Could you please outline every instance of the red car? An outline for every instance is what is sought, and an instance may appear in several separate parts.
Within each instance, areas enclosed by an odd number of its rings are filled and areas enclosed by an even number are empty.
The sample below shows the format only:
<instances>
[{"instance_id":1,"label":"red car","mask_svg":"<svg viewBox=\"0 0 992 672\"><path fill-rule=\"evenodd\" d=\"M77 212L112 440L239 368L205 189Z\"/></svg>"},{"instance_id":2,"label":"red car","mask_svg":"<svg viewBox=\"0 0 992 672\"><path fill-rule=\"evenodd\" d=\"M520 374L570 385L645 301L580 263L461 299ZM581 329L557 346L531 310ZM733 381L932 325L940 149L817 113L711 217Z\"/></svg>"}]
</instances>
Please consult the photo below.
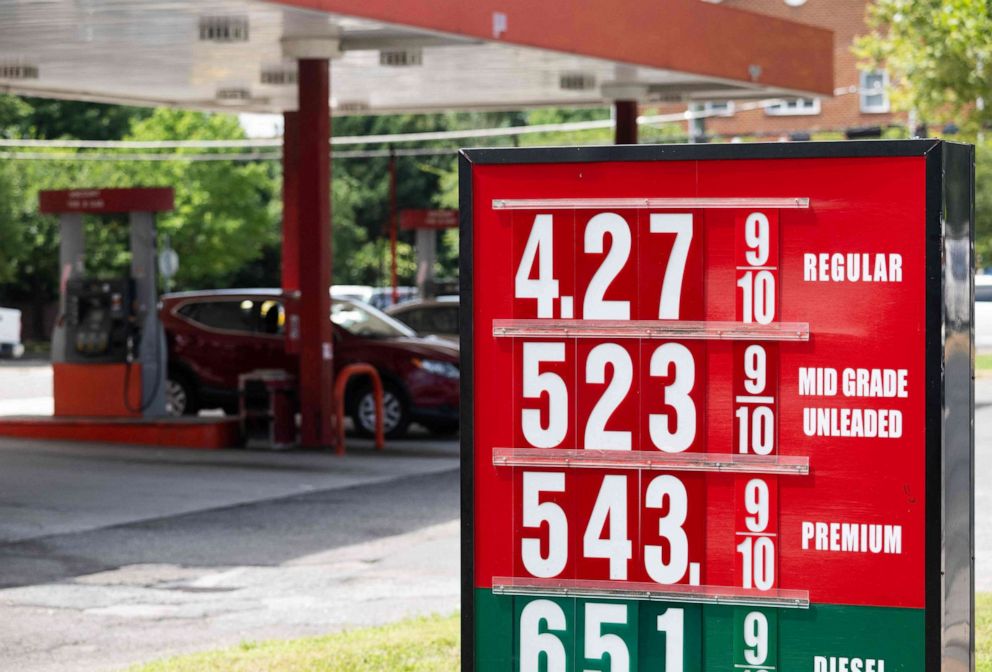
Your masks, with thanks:
<instances>
[{"instance_id":1,"label":"red car","mask_svg":"<svg viewBox=\"0 0 992 672\"><path fill-rule=\"evenodd\" d=\"M281 369L296 374L299 357L284 352L284 296L280 290L254 289L248 290L217 290L168 294L162 297L161 317L167 336L169 364L167 395L169 410L175 415L194 414L201 408L222 407L228 412L236 412L238 375L258 369ZM402 437L412 421L423 425L435 433L451 433L458 429L459 381L458 347L444 341L418 337L412 330L369 305L357 301L335 300L332 304L335 370L356 362L368 362L378 369L384 385L384 417L387 436ZM374 430L374 401L368 381L356 377L346 390L346 409L359 432L368 434Z\"/></svg>"}]
</instances>

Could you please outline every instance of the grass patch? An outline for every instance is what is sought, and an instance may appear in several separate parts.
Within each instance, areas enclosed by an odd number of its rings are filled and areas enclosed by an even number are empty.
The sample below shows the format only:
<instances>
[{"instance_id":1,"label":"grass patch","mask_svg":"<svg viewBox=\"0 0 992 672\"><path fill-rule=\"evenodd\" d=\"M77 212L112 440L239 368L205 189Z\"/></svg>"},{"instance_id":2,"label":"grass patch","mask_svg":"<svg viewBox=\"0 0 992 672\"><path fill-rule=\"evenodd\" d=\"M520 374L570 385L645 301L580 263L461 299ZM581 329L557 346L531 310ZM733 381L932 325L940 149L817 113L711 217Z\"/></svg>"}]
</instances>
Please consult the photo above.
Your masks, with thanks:
<instances>
[{"instance_id":1,"label":"grass patch","mask_svg":"<svg viewBox=\"0 0 992 672\"><path fill-rule=\"evenodd\" d=\"M975 365L977 370L987 370L992 371L992 354L976 354L976 360Z\"/></svg>"},{"instance_id":2,"label":"grass patch","mask_svg":"<svg viewBox=\"0 0 992 672\"><path fill-rule=\"evenodd\" d=\"M975 616L976 662L976 672L992 672L992 594L988 593L976 593Z\"/></svg>"},{"instance_id":3,"label":"grass patch","mask_svg":"<svg viewBox=\"0 0 992 672\"><path fill-rule=\"evenodd\" d=\"M459 668L459 617L460 616L418 618L382 627L359 629L317 637L289 640L276 640L259 643L248 642L229 649L177 657L129 668L129 672L457 672ZM976 595L976 672L992 672L992 594L982 593Z\"/></svg>"},{"instance_id":4,"label":"grass patch","mask_svg":"<svg viewBox=\"0 0 992 672\"><path fill-rule=\"evenodd\" d=\"M447 617L429 617L413 619L381 627L357 629L323 636L290 640L275 640L258 643L247 642L233 648L172 658L129 668L129 672L446 672L457 672L459 668L459 618L458 614Z\"/></svg>"}]
</instances>

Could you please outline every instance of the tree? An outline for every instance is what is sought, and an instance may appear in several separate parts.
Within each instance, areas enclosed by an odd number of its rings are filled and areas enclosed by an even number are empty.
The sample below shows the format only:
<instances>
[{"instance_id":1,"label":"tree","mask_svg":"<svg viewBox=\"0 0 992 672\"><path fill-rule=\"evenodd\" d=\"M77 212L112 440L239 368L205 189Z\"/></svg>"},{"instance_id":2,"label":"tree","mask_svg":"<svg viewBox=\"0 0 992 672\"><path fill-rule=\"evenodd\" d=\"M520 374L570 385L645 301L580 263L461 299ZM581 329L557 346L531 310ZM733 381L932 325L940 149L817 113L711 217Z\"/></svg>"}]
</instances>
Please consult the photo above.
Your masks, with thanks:
<instances>
[{"instance_id":1,"label":"tree","mask_svg":"<svg viewBox=\"0 0 992 672\"><path fill-rule=\"evenodd\" d=\"M94 161L54 157L50 160L17 160L0 164L0 234L6 237L0 251L0 298L34 302L36 318L40 320L42 306L56 298L58 275L58 225L55 217L41 215L37 210L38 190L89 187L172 186L176 194L176 210L157 217L159 233L168 235L182 258L176 288L227 287L236 273L257 259L279 259L270 249L279 245L277 162L252 162L175 160L148 162L126 161ZM123 132L123 139L231 139L245 137L236 117L161 109L134 113ZM87 268L93 274L124 274L129 264L126 217L85 218L88 245ZM47 131L35 122L47 116L0 98L0 113L7 109L7 117L0 117L0 129L13 129L19 134L41 136L73 129L72 125L53 118ZM96 124L88 138L118 134L125 112L120 107L106 115L114 123ZM40 321L32 325L34 333L42 333Z\"/></svg>"},{"instance_id":2,"label":"tree","mask_svg":"<svg viewBox=\"0 0 992 672\"><path fill-rule=\"evenodd\" d=\"M176 288L227 287L232 275L247 264L261 257L265 248L279 242L278 214L281 206L276 178L276 162L254 162L175 160L160 162L133 162L126 166L111 164L113 172L107 178L107 186L167 186L175 188L175 211L159 215L157 223L160 234L168 234L181 260L179 272L174 279ZM159 108L150 117L135 122L125 139L138 140L168 139L211 140L245 138L244 132L235 116ZM201 149L181 151L202 154Z\"/></svg>"},{"instance_id":3,"label":"tree","mask_svg":"<svg viewBox=\"0 0 992 672\"><path fill-rule=\"evenodd\" d=\"M334 184L332 214L334 222L334 283L385 285L389 283L388 250L390 203L390 178L389 157L351 158L339 156L332 168ZM522 123L520 113L463 113L412 115L351 116L333 119L334 135L353 136L451 130ZM397 209L433 207L443 179L448 173L457 175L455 158L460 142L453 141L446 143L404 143L402 150L417 149L439 150L435 156L396 156ZM400 232L398 248L398 273L401 284L412 284L416 273L411 232ZM438 257L446 261L438 271L445 276L456 274L456 264L450 263L451 255L446 238L441 238ZM349 150L384 150L381 145L359 145L348 146Z\"/></svg>"},{"instance_id":4,"label":"tree","mask_svg":"<svg viewBox=\"0 0 992 672\"><path fill-rule=\"evenodd\" d=\"M876 0L868 9L868 22L872 32L857 42L856 51L868 66L886 68L893 83L893 102L902 109L916 111L924 121L953 121L960 127L963 139L976 142L976 249L978 265L983 266L992 262L992 147L981 131L992 127L992 100L988 100L992 84L992 17L987 0Z\"/></svg>"},{"instance_id":5,"label":"tree","mask_svg":"<svg viewBox=\"0 0 992 672\"><path fill-rule=\"evenodd\" d=\"M969 138L992 123L992 107L982 104L992 85L992 17L986 0L876 0L868 8L867 20L871 32L857 41L855 51L869 67L885 68L891 78L894 104L904 110L916 110L924 120L954 120Z\"/></svg>"},{"instance_id":6,"label":"tree","mask_svg":"<svg viewBox=\"0 0 992 672\"><path fill-rule=\"evenodd\" d=\"M70 138L97 140L118 140L127 133L135 121L150 116L154 110L146 108L43 98L22 98L21 103L25 108L18 137L45 138L49 139Z\"/></svg>"},{"instance_id":7,"label":"tree","mask_svg":"<svg viewBox=\"0 0 992 672\"><path fill-rule=\"evenodd\" d=\"M0 238L5 242L0 248L0 299L30 300L40 306L55 298L58 277L57 262L58 234L55 218L41 216L37 210L38 189L76 186L89 181L87 175L99 169L98 164L60 161L8 160L0 163ZM78 138L113 140L121 138L130 128L132 119L147 117L152 111L148 109L79 102L0 95L0 137L45 139ZM41 332L40 323L34 326L37 332ZM40 319L40 309L34 315Z\"/></svg>"}]
</instances>

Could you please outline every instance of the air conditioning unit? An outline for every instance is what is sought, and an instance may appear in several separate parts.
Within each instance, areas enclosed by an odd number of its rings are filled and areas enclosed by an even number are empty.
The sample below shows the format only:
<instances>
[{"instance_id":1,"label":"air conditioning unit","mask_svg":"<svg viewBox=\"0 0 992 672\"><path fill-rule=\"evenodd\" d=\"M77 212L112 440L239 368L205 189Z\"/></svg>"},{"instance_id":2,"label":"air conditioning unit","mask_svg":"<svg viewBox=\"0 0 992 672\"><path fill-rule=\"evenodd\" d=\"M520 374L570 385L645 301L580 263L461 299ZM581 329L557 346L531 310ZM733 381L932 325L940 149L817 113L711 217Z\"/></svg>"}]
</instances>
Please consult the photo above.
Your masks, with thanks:
<instances>
[{"instance_id":1,"label":"air conditioning unit","mask_svg":"<svg viewBox=\"0 0 992 672\"><path fill-rule=\"evenodd\" d=\"M559 89L569 91L582 91L594 89L596 85L596 76L590 73L576 72L567 72L559 74Z\"/></svg>"},{"instance_id":2,"label":"air conditioning unit","mask_svg":"<svg viewBox=\"0 0 992 672\"><path fill-rule=\"evenodd\" d=\"M21 80L38 79L39 73L37 66L20 63L0 63L0 79L9 80Z\"/></svg>"},{"instance_id":3,"label":"air conditioning unit","mask_svg":"<svg viewBox=\"0 0 992 672\"><path fill-rule=\"evenodd\" d=\"M199 40L223 43L244 42L249 41L249 20L247 16L218 16L213 17L201 17L199 24Z\"/></svg>"},{"instance_id":4,"label":"air conditioning unit","mask_svg":"<svg viewBox=\"0 0 992 672\"><path fill-rule=\"evenodd\" d=\"M390 67L401 67L422 66L423 53L422 49L397 49L395 50L381 50L379 53L379 59L380 65Z\"/></svg>"},{"instance_id":5,"label":"air conditioning unit","mask_svg":"<svg viewBox=\"0 0 992 672\"><path fill-rule=\"evenodd\" d=\"M249 102L252 98L250 90L238 87L225 87L217 90L216 95L216 102L227 105L237 105Z\"/></svg>"},{"instance_id":6,"label":"air conditioning unit","mask_svg":"<svg viewBox=\"0 0 992 672\"><path fill-rule=\"evenodd\" d=\"M265 85L277 86L294 85L298 82L298 74L295 69L287 68L269 68L261 70L260 82Z\"/></svg>"}]
</instances>

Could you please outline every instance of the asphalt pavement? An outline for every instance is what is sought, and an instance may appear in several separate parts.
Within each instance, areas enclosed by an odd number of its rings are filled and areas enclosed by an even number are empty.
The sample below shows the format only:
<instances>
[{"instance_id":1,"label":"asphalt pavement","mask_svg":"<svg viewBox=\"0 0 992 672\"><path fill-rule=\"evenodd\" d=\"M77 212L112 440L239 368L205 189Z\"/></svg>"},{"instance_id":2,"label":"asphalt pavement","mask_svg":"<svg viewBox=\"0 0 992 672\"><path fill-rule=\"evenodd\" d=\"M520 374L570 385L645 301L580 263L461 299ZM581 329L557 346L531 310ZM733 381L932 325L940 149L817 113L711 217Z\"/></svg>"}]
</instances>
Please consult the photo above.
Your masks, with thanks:
<instances>
[{"instance_id":1,"label":"asphalt pavement","mask_svg":"<svg viewBox=\"0 0 992 672\"><path fill-rule=\"evenodd\" d=\"M378 624L417 614L450 613L457 609L459 592L458 471L447 470L185 513L1 544L0 555L4 587L0 592L0 658L4 669L45 672L115 670L134 662L254 640L320 634L346 627Z\"/></svg>"},{"instance_id":2,"label":"asphalt pavement","mask_svg":"<svg viewBox=\"0 0 992 672\"><path fill-rule=\"evenodd\" d=\"M118 670L132 663L253 640L321 634L341 628L390 622L410 615L454 612L459 604L459 490L457 441L434 441L421 435L419 439L391 442L381 454L368 441L350 439L347 457L308 452L201 451L0 439L0 669L33 672L89 672ZM50 403L51 375L47 366L5 363L0 369L0 414L43 413Z\"/></svg>"}]
</instances>

